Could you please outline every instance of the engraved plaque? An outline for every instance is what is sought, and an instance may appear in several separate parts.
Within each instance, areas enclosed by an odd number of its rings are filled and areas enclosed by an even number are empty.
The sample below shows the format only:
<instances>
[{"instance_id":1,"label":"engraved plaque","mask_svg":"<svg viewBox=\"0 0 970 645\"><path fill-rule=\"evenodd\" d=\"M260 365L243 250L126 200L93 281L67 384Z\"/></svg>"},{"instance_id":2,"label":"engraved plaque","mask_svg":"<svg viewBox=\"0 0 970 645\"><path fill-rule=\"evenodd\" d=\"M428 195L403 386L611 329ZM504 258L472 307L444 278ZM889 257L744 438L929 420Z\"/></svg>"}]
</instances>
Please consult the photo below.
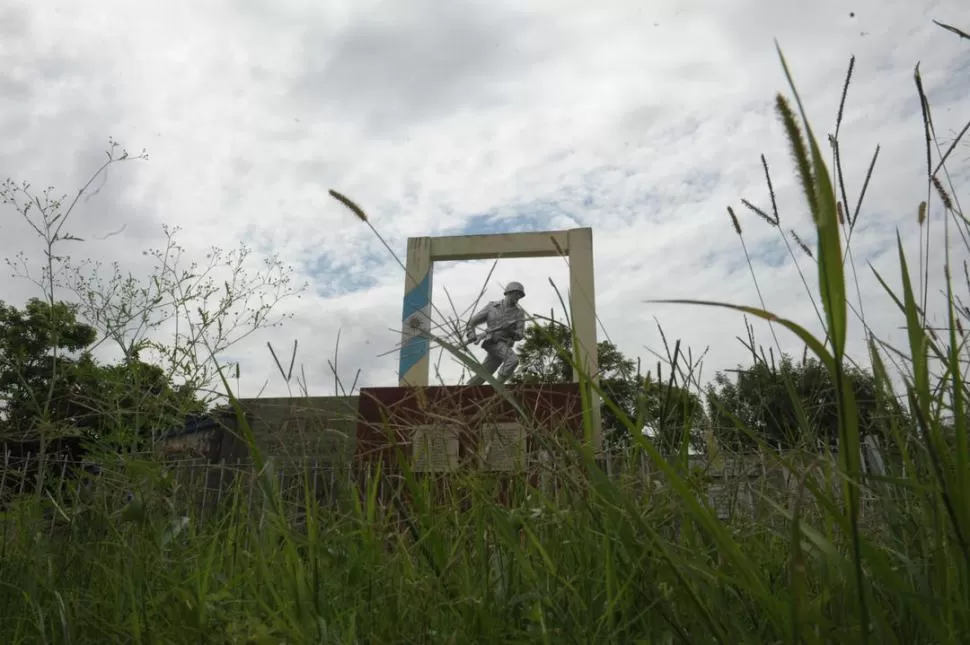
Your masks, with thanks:
<instances>
[{"instance_id":1,"label":"engraved plaque","mask_svg":"<svg viewBox=\"0 0 970 645\"><path fill-rule=\"evenodd\" d=\"M488 470L499 471L510 471L522 469L525 463L526 455L526 434L524 428L518 423L510 422L508 423L490 424L483 428L483 433L481 454L484 468Z\"/></svg>"},{"instance_id":2,"label":"engraved plaque","mask_svg":"<svg viewBox=\"0 0 970 645\"><path fill-rule=\"evenodd\" d=\"M451 428L439 426L418 426L414 431L412 443L413 472L442 472L454 470L458 466L459 446L459 439L456 431Z\"/></svg>"}]
</instances>

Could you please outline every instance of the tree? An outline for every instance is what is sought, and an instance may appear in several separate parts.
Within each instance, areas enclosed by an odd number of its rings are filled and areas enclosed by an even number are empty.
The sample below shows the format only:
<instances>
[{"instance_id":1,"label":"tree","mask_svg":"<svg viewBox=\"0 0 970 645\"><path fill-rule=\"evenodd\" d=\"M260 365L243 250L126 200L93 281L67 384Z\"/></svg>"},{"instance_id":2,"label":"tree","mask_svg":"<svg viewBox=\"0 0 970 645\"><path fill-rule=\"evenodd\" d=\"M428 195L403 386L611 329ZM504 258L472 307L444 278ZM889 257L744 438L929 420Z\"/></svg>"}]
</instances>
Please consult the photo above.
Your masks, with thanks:
<instances>
[{"instance_id":1,"label":"tree","mask_svg":"<svg viewBox=\"0 0 970 645\"><path fill-rule=\"evenodd\" d=\"M821 362L813 358L797 363L784 354L779 364L771 364L759 359L753 365L737 370L735 380L722 372L717 373L707 392L707 405L716 439L723 445L736 450L749 450L755 447L759 438L773 447L785 449L808 445L813 448L836 447L838 442L839 416L835 386L831 375ZM891 409L878 396L875 381L871 373L846 365L845 372L852 385L855 396L861 434L885 435L890 415L901 413L899 409Z\"/></svg>"},{"instance_id":2,"label":"tree","mask_svg":"<svg viewBox=\"0 0 970 645\"><path fill-rule=\"evenodd\" d=\"M203 414L207 407L189 382L175 385L160 366L129 357L119 363L111 365L99 365L89 360L84 364L78 390L73 393L73 399L86 410L74 420L77 426L92 435L111 439L124 445L135 445L146 442L159 432L184 423L187 416Z\"/></svg>"},{"instance_id":3,"label":"tree","mask_svg":"<svg viewBox=\"0 0 970 645\"><path fill-rule=\"evenodd\" d=\"M74 311L63 302L52 305L35 298L28 301L23 311L0 302L0 395L4 403L4 419L7 430L22 433L30 432L41 418L71 417L73 411L68 409L65 403L67 394L74 386L80 361L60 353L80 352L94 341L96 334L92 328L77 321Z\"/></svg>"},{"instance_id":4,"label":"tree","mask_svg":"<svg viewBox=\"0 0 970 645\"><path fill-rule=\"evenodd\" d=\"M28 301L23 310L0 302L0 398L4 403L0 424L6 436L33 434L43 426L68 427L94 438L120 440L130 445L131 440L150 438L152 431L179 423L189 414L202 412L204 407L190 388L174 386L160 368L131 357L116 365L101 365L93 358L89 350L98 335L95 329L77 320L76 307L59 301L53 305L36 298Z\"/></svg>"},{"instance_id":5,"label":"tree","mask_svg":"<svg viewBox=\"0 0 970 645\"><path fill-rule=\"evenodd\" d=\"M702 445L702 438L695 433L704 414L703 404L696 395L672 383L657 383L637 372L635 362L627 357L611 341L601 341L596 345L600 384L605 396L619 408L636 429L645 428L666 454L670 454L680 446L684 430L688 430L691 445L696 448ZM573 381L573 369L570 362L572 349L572 329L553 320L544 324L532 324L527 327L525 340L517 351L520 366L510 383L564 383ZM605 443L608 448L628 445L632 439L628 425L605 402L600 405Z\"/></svg>"}]
</instances>

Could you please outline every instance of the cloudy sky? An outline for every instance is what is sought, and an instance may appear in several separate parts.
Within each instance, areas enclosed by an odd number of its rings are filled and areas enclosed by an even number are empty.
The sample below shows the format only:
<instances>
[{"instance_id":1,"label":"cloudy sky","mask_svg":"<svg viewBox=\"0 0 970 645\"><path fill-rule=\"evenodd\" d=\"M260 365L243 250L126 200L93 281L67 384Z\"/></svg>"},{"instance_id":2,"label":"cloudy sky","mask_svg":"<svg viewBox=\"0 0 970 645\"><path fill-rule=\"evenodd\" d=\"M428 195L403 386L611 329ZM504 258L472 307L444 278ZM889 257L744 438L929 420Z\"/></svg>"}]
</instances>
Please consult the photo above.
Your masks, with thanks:
<instances>
[{"instance_id":1,"label":"cloudy sky","mask_svg":"<svg viewBox=\"0 0 970 645\"><path fill-rule=\"evenodd\" d=\"M855 203L875 147L882 146L851 243L862 302L852 287L853 302L881 337L899 342L901 318L873 278L870 262L896 286L895 232L902 234L915 272L919 262L918 203L927 198L922 124L913 73L918 62L943 146L970 120L970 43L934 25L933 19L967 28L964 0L818 0L814 2L719 0L469 2L276 0L58 3L0 0L0 176L72 194L102 164L109 137L150 158L113 166L71 214L69 231L87 240L69 248L74 260L102 259L144 278L151 264L141 251L165 244L161 225L177 226L187 261L205 261L206 248L249 246L254 270L272 253L292 267L295 285L307 284L303 297L284 300L276 311L293 315L282 326L248 336L225 355L241 362L241 395L286 393L265 343L286 353L296 338L312 395L334 392L329 364L340 331L338 373L348 386L359 368L359 385L395 385L404 272L374 233L327 194L332 187L359 202L396 255L404 258L408 236L593 227L599 332L650 368L663 350L657 327L705 357L703 379L745 360L743 318L733 312L647 302L667 298L714 299L766 307L818 331L818 319L798 271L816 292L815 270L789 236L792 229L814 247L812 228L774 108L775 93L788 90L774 44L781 45L825 151L850 57L857 57L840 135L849 201ZM562 313L551 281L565 291L569 272L562 259L498 261L485 295L497 298L505 281L520 280L529 292L522 305L533 314ZM467 315L492 265L488 262L439 264L435 274L434 302L445 315ZM35 270L43 258L43 243L9 205L0 212L0 256L24 251ZM770 208L760 154L770 166L781 217L780 231L764 223L740 201ZM934 195L930 207L931 275L938 275L943 250L941 213ZM962 196L970 186L970 142L955 152L949 176ZM0 299L20 305L38 288L4 274ZM757 284L726 212L729 205L738 213ZM783 350L801 353L801 346L779 327L776 338ZM461 370L446 357L440 367L445 382L456 382ZM760 343L776 346L768 327L754 326ZM862 326L854 317L849 326L856 342Z\"/></svg>"}]
</instances>

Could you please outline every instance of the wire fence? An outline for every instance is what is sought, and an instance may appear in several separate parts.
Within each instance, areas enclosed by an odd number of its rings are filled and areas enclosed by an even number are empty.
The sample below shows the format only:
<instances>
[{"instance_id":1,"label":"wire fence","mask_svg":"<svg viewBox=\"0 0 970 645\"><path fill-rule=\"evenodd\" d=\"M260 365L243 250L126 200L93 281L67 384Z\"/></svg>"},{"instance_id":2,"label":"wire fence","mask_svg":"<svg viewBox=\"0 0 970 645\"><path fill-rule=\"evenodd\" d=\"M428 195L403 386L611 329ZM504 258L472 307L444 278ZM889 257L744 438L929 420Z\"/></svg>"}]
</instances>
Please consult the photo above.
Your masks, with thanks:
<instances>
[{"instance_id":1,"label":"wire fence","mask_svg":"<svg viewBox=\"0 0 970 645\"><path fill-rule=\"evenodd\" d=\"M379 473L361 464L335 464L306 459L269 458L261 472L249 459L211 461L203 459L163 460L130 456L107 462L77 461L65 455L14 454L6 451L0 461L0 513L31 497L50 503L49 516L55 516L54 508L73 504L83 497L110 494L120 508L139 495L165 499L169 507L201 519L240 505L253 509L266 502L265 487L271 484L297 515L311 503L337 508L369 493L379 503L390 504L408 488L402 473L386 468ZM835 458L816 457L797 472L777 465L777 461L763 455L736 457L714 465L705 456L691 456L686 471L698 495L722 520L741 515L756 518L774 503L789 508L809 477L830 483L833 500L840 497ZM643 451L622 450L604 453L597 465L610 479L644 500L665 488L667 476ZM533 463L523 472L497 474L506 488L524 483L555 503L567 501L585 479L579 466L547 458L544 463ZM443 474L433 475L439 495L454 495L461 484ZM869 512L876 495L864 487L863 512Z\"/></svg>"}]
</instances>

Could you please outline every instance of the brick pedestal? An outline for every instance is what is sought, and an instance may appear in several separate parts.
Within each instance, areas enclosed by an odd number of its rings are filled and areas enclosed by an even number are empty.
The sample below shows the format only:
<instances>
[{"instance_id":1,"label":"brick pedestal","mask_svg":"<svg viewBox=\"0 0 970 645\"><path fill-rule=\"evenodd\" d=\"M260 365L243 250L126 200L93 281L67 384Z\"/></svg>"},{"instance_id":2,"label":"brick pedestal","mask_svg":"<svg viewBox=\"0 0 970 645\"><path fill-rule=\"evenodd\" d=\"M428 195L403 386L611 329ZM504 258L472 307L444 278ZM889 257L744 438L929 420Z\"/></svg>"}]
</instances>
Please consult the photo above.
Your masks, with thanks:
<instances>
[{"instance_id":1,"label":"brick pedestal","mask_svg":"<svg viewBox=\"0 0 970 645\"><path fill-rule=\"evenodd\" d=\"M490 386L459 386L363 388L360 392L355 460L359 466L375 465L380 461L382 473L398 473L402 459L419 478L428 478L445 483L460 478L463 472L489 472L507 484L514 481L538 480L537 467L549 458L544 454L550 443L568 433L579 440L583 438L582 407L578 384L511 385L506 387L520 410Z\"/></svg>"}]
</instances>

